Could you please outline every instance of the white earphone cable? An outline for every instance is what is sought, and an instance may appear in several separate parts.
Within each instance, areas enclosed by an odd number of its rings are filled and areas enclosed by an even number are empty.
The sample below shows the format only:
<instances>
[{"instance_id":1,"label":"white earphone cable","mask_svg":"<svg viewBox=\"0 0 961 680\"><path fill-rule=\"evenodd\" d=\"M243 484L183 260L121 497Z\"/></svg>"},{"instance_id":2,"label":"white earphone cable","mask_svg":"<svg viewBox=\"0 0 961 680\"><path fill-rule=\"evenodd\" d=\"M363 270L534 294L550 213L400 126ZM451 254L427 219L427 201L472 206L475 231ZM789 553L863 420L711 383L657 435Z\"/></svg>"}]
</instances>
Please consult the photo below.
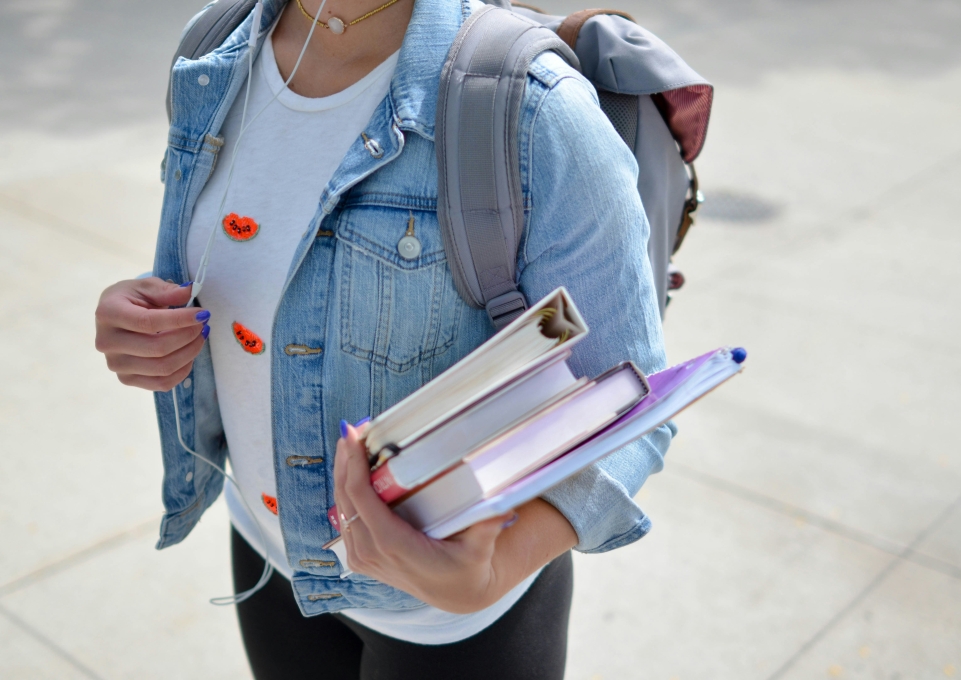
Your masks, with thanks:
<instances>
[{"instance_id":1,"label":"white earphone cable","mask_svg":"<svg viewBox=\"0 0 961 680\"><path fill-rule=\"evenodd\" d=\"M234 168L245 132L280 95L285 90L296 75L318 23L315 19L293 68L282 87L257 113L248 124L246 119L253 73L253 61L260 32L260 26L263 8L262 2L258 2L254 10L250 36L248 40L248 73L240 129L234 148L221 201L218 210L218 223L213 226L204 249L191 290L191 295L186 307L192 306L200 293L205 278L213 243L218 230L219 221L223 219L223 213L232 181ZM260 522L245 499L244 495L236 481L225 469L187 446L182 435L177 395L177 385L172 392L176 429L179 443L186 452L210 466L234 486L246 510L257 526L261 544L266 555L267 549L266 537ZM220 606L238 604L248 599L268 583L274 570L267 557L265 557L264 569L258 582L249 590L230 596L211 598L210 603ZM315 16L320 17L327 0L323 0Z\"/></svg>"},{"instance_id":2,"label":"white earphone cable","mask_svg":"<svg viewBox=\"0 0 961 680\"><path fill-rule=\"evenodd\" d=\"M218 221L212 228L191 289L191 297L187 306L192 305L200 293L205 277L213 242L218 230L219 221L223 219L223 213L232 181L234 168L240 149L241 142L246 132L249 128L280 95L289 85L298 71L309 44L318 24L316 18L311 27L304 44L290 74L283 85L265 105L256 114L249 123L245 123L252 75L253 47L249 48L248 77L240 132L237 139L229 167L225 187L217 213ZM320 17L327 0L323 0L315 16ZM252 35L255 30L259 32L259 26L254 26L252 30Z\"/></svg>"},{"instance_id":3,"label":"white earphone cable","mask_svg":"<svg viewBox=\"0 0 961 680\"><path fill-rule=\"evenodd\" d=\"M262 527L245 498L235 479L222 467L187 446L183 439L175 386L173 396L174 411L176 422L176 429L179 443L186 452L215 469L227 480L233 484L250 517L253 518L258 531L261 545L266 553L267 549L266 537ZM211 604L222 606L227 605L238 604L246 600L265 586L272 576L274 570L268 559L265 557L264 569L258 582L250 589L232 596L215 597L210 600Z\"/></svg>"}]
</instances>

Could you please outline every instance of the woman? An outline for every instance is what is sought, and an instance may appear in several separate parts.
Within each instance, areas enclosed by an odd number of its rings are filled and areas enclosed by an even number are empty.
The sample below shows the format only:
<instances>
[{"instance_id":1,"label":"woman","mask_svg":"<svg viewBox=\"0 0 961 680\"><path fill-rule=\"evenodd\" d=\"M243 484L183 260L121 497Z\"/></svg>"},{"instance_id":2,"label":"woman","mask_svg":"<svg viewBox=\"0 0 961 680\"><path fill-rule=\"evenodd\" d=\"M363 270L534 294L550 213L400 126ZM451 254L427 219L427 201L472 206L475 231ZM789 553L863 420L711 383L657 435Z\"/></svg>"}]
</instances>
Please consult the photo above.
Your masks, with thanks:
<instances>
[{"instance_id":1,"label":"woman","mask_svg":"<svg viewBox=\"0 0 961 680\"><path fill-rule=\"evenodd\" d=\"M437 178L433 134L439 73L462 21L480 5L454 0L402 0L382 6L366 0L327 0L319 17L320 0L265 1L262 36L246 94L250 18L211 56L177 63L172 76L172 120L162 174L166 187L153 278L118 283L104 291L97 312L97 345L122 383L155 391L165 469L160 549L181 541L219 494L224 480L213 468L187 454L179 440L219 466L229 457L239 488L228 485L235 585L239 593L256 584L264 555L277 570L267 586L237 607L244 642L256 678L563 678L572 583L570 549L599 553L630 543L646 533L650 522L631 499L650 473L659 469L673 431L666 426L505 517L489 520L443 542L428 539L394 516L372 491L357 428L346 424L383 411L469 353L493 333L485 311L468 307L456 293L445 259L436 216ZM636 191L636 162L598 108L592 87L556 55L544 54L531 65L519 126L521 176L527 212L517 266L520 287L530 302L565 284L593 330L569 360L579 375L595 375L620 360L631 359L647 373L664 367L660 322L646 253L647 223ZM353 521L345 532L348 566L321 547L336 534L325 514L334 502ZM211 228L215 241L198 307L185 308ZM294 68L315 19L324 22L307 44L299 70ZM398 241L415 237L419 253L400 252ZM248 127L238 145L246 102Z\"/></svg>"}]
</instances>

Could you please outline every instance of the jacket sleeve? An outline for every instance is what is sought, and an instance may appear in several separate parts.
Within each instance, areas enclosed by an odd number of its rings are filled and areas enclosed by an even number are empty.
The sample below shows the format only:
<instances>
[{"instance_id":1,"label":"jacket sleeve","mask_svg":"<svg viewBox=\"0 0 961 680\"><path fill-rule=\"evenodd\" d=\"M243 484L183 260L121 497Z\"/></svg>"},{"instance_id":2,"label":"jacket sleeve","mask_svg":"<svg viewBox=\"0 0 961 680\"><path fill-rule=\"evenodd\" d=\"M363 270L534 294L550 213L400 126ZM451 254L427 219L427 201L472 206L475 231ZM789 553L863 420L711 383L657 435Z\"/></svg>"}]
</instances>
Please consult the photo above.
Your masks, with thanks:
<instances>
[{"instance_id":1,"label":"jacket sleeve","mask_svg":"<svg viewBox=\"0 0 961 680\"><path fill-rule=\"evenodd\" d=\"M624 360L632 360L646 374L665 368L666 361L659 312L647 251L649 227L637 188L637 162L598 106L593 88L574 71L553 69L562 74L555 81L529 80L535 112L520 140L522 171L530 200L528 220L518 259L520 287L530 302L538 300L558 286L566 286L591 329L589 335L574 350L569 364L578 376L593 377ZM578 534L577 551L602 552L626 545L645 535L651 523L633 498L649 475L660 470L675 428L670 422L549 491L543 497L568 519Z\"/></svg>"}]
</instances>

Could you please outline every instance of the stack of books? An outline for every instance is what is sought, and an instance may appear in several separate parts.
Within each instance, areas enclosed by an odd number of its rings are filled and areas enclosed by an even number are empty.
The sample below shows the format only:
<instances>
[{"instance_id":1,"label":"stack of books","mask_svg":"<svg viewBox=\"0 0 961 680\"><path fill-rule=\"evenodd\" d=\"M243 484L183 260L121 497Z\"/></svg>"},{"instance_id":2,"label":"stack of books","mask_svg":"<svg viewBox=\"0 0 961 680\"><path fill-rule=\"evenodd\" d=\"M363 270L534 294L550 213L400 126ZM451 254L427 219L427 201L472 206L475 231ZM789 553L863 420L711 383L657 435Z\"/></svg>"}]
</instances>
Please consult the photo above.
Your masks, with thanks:
<instances>
[{"instance_id":1,"label":"stack of books","mask_svg":"<svg viewBox=\"0 0 961 680\"><path fill-rule=\"evenodd\" d=\"M521 505L666 422L684 408L741 370L745 350L722 348L651 376L644 376L632 362L624 362L591 379L575 377L566 362L572 348L590 332L565 288L558 288L454 366L371 421L362 437L370 455L372 487L394 512L432 537L443 538ZM342 542L338 536L324 547L335 551L346 565ZM335 506L327 513L335 529L340 525Z\"/></svg>"}]
</instances>

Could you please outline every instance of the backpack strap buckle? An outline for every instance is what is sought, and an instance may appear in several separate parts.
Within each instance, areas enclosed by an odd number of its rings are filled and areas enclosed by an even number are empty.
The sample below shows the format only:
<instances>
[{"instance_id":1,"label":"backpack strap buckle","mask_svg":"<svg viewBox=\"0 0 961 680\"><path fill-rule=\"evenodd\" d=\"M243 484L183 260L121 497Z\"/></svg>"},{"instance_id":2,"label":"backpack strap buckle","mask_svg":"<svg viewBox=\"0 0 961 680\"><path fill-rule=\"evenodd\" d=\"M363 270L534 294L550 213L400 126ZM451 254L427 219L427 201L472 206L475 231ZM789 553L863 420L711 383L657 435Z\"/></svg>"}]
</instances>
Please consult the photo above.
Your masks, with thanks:
<instances>
[{"instance_id":1,"label":"backpack strap buckle","mask_svg":"<svg viewBox=\"0 0 961 680\"><path fill-rule=\"evenodd\" d=\"M676 253L680 248L688 231L694 223L694 214L704 199L702 193L699 189L698 180L693 162L686 165L690 170L690 188L682 212L682 217L673 246L672 255Z\"/></svg>"},{"instance_id":2,"label":"backpack strap buckle","mask_svg":"<svg viewBox=\"0 0 961 680\"><path fill-rule=\"evenodd\" d=\"M496 331L500 331L512 321L521 315L527 308L527 302L525 297L519 290L513 290L489 300L486 305L486 309L490 319Z\"/></svg>"}]
</instances>

